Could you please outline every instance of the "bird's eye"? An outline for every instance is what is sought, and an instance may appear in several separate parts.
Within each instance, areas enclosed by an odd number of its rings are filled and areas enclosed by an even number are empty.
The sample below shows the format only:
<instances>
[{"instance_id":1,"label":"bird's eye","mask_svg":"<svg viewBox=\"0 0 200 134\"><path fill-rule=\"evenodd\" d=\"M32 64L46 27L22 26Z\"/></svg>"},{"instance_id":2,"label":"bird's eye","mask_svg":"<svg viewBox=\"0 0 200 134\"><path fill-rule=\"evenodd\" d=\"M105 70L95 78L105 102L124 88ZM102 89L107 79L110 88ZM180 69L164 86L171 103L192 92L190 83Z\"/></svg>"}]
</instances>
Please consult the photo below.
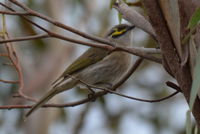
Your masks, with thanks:
<instances>
[{"instance_id":1,"label":"bird's eye","mask_svg":"<svg viewBox=\"0 0 200 134\"><path fill-rule=\"evenodd\" d=\"M125 28L117 28L115 29L114 29L113 33L110 35L114 38L116 38L124 34L125 32L126 34L127 29Z\"/></svg>"}]
</instances>

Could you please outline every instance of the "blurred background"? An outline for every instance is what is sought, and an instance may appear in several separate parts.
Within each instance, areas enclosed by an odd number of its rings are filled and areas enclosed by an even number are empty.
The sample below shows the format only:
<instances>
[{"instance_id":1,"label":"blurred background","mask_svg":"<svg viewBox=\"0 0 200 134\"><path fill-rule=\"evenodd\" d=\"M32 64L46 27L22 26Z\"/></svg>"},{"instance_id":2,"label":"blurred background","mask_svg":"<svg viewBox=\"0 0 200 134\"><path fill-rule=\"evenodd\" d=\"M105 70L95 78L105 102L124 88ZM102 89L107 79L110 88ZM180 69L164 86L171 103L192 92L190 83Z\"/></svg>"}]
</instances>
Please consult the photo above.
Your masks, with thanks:
<instances>
[{"instance_id":1,"label":"blurred background","mask_svg":"<svg viewBox=\"0 0 200 134\"><path fill-rule=\"evenodd\" d=\"M185 119L188 108L183 96L179 94L174 97L162 102L154 103L149 103L134 101L111 94L109 94L101 98L99 98L94 102L88 103L83 105L67 108L43 108L39 110L32 115L24 122L23 117L28 110L0 110L0 134L78 134L85 134L89 133L98 134L185 134ZM35 98L40 98L50 87L50 85L74 59L83 53L88 47L51 38L53 39L47 39L19 42L13 43L19 57L23 72L25 82L24 93ZM106 31L113 26L119 23L118 18L118 14L116 10L110 8L110 1L106 0L25 0L21 1L32 9L51 17L67 25L87 33L99 36L103 36ZM165 71L161 65L151 62L145 60L137 71L130 77L128 81L117 90L128 95L145 99L157 99L168 95L175 91L166 86L165 82L169 80L174 81ZM42 32L19 17L13 16L6 16L7 28L11 37L18 37L37 34ZM0 83L0 105L17 104L33 104L21 98L13 98L12 95L17 92L18 84L10 84ZM76 101L87 96L85 93L77 89L60 94L50 101L56 103L64 103ZM145 33L139 29L135 29L133 42L134 46L149 47L156 47L155 42ZM6 57L0 57L0 78L8 80L17 80L17 76L14 68L2 64L10 62ZM32 17L33 20L49 29L70 37L77 38L81 40L85 39L63 30L59 29L48 23L37 18ZM142 14L145 14L143 8L139 7L132 7ZM0 49L1 54L5 51L1 44ZM137 58L133 55L133 62ZM5 0L0 0L2 3ZM128 2L135 2L134 0Z\"/></svg>"}]
</instances>

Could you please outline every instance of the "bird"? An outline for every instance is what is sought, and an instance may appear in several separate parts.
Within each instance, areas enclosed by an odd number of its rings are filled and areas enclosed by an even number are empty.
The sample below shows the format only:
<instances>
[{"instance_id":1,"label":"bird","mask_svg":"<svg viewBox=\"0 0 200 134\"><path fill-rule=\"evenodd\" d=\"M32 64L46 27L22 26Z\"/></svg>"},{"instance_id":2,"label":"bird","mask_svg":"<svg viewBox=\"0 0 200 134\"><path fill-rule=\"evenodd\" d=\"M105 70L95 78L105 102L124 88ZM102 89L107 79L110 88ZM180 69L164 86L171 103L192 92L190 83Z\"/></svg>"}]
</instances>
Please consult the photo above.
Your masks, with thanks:
<instances>
[{"instance_id":1,"label":"bird","mask_svg":"<svg viewBox=\"0 0 200 134\"><path fill-rule=\"evenodd\" d=\"M129 53L121 51L117 51L111 52L108 50L102 48L98 48L92 47L87 50L70 65L69 65L63 73L54 81L52 85L53 85L52 89L47 92L37 103L33 105L31 109L26 113L25 117L29 116L35 111L57 94L67 90L71 89L76 86L81 84L80 80L90 85L94 85L96 87L106 88L110 88L117 83L120 79L127 71L130 66L131 60L131 56ZM106 39L120 47L130 47L132 42L132 31L135 27L134 25L128 24L119 24L109 29L111 30L108 30L104 37Z\"/></svg>"}]
</instances>

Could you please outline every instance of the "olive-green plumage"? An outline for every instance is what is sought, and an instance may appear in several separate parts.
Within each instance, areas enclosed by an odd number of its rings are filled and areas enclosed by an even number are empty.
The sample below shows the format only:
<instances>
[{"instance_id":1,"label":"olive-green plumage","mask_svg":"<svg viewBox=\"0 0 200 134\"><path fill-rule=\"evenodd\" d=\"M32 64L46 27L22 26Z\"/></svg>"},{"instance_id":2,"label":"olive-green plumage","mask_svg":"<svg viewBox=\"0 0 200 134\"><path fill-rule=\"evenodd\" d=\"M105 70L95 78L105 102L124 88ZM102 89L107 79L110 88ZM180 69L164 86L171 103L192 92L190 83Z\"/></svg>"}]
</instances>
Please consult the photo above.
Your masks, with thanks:
<instances>
[{"instance_id":1,"label":"olive-green plumage","mask_svg":"<svg viewBox=\"0 0 200 134\"><path fill-rule=\"evenodd\" d=\"M50 99L54 96L59 93L70 89L79 84L80 80L91 85L98 86L103 88L107 88L117 83L119 80L125 73L128 69L130 64L131 58L130 54L129 54L125 52L116 51L111 53L107 50L100 48L90 48L85 52L70 65L53 84L53 88L42 97L31 109L26 115L26 117L30 115L33 112L44 104ZM126 47L131 45L131 30L135 27L125 24L121 24L114 27L110 30L108 32L105 37L106 38L111 41L120 46ZM69 77L72 76L76 78L77 79L71 78Z\"/></svg>"},{"instance_id":2,"label":"olive-green plumage","mask_svg":"<svg viewBox=\"0 0 200 134\"><path fill-rule=\"evenodd\" d=\"M107 55L110 53L109 51L101 48L90 48L76 60L64 71L62 75L51 84L54 84L62 78L64 79L65 78L85 68L86 67L87 67L101 60Z\"/></svg>"}]
</instances>

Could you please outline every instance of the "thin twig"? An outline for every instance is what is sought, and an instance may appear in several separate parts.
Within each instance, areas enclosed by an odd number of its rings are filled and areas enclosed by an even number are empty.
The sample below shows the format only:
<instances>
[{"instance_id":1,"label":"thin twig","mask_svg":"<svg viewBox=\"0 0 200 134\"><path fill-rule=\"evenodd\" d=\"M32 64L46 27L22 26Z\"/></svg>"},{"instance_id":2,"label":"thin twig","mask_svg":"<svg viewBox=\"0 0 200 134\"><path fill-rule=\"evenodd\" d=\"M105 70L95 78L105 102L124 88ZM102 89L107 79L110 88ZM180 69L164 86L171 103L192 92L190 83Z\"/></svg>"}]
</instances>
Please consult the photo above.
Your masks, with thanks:
<instances>
[{"instance_id":1,"label":"thin twig","mask_svg":"<svg viewBox=\"0 0 200 134\"><path fill-rule=\"evenodd\" d=\"M172 87L171 88L176 90L177 91L182 92L181 88L177 85L174 83L170 81L167 81L166 84L168 87Z\"/></svg>"},{"instance_id":2,"label":"thin twig","mask_svg":"<svg viewBox=\"0 0 200 134\"><path fill-rule=\"evenodd\" d=\"M18 60L18 57L12 45L13 44L7 43L6 42L6 46L8 53L9 56L8 56L11 62L16 70L16 71L18 75L19 83L18 83L19 85L18 92L21 97L27 99L25 100L35 101L36 101L36 100L26 95L22 92L22 90L24 87L24 83L22 71L21 67ZM9 39L9 35L6 33L5 37L4 35L5 39Z\"/></svg>"},{"instance_id":3,"label":"thin twig","mask_svg":"<svg viewBox=\"0 0 200 134\"><path fill-rule=\"evenodd\" d=\"M89 102L94 98L86 98L78 101L72 102L70 102L66 104L46 104L42 106L43 108L50 107L59 108L68 107L72 107L87 103L88 102ZM32 107L32 105L8 105L6 106L0 106L0 109L10 109L8 110L13 109L28 109ZM94 94L94 96L95 98L100 97L108 93L105 91L100 91L102 92L98 92Z\"/></svg>"},{"instance_id":4,"label":"thin twig","mask_svg":"<svg viewBox=\"0 0 200 134\"><path fill-rule=\"evenodd\" d=\"M18 81L6 80L4 80L0 79L0 82L12 84L18 84L20 82Z\"/></svg>"},{"instance_id":5,"label":"thin twig","mask_svg":"<svg viewBox=\"0 0 200 134\"><path fill-rule=\"evenodd\" d=\"M158 49L149 48L149 51L148 48L145 49L137 47L133 47L129 48L118 46L114 47L100 44L92 42L87 42L79 40L78 40L61 35L56 33L52 32L49 31L50 34L43 34L30 36L24 37L15 38L11 39L4 40L0 40L0 44L8 42L24 41L29 40L35 39L39 39L53 37L63 40L84 45L92 47L96 47L106 49L110 51L124 51L134 55L139 56L144 58L155 62L161 64L162 62L162 60L161 59L151 55L149 54L156 53L154 54L159 54L160 52L160 50Z\"/></svg>"},{"instance_id":6,"label":"thin twig","mask_svg":"<svg viewBox=\"0 0 200 134\"><path fill-rule=\"evenodd\" d=\"M15 53L15 49L14 49L12 44L10 43L12 42L7 42L6 44L5 42L5 47L7 51L8 55L6 56L10 59L11 63L16 70L16 71L18 75L18 82L16 82L20 85L19 86L18 92L20 96L28 100L34 101L36 100L26 95L22 92L22 90L24 87L24 83L22 71L19 61L19 59L16 52ZM8 33L7 32L5 18L3 18L3 37L5 40L9 40L10 38ZM11 84L13 84L13 81L10 81Z\"/></svg>"},{"instance_id":7,"label":"thin twig","mask_svg":"<svg viewBox=\"0 0 200 134\"><path fill-rule=\"evenodd\" d=\"M4 40L0 40L0 44L8 42L24 41L28 40L37 39L48 38L52 37L67 41L74 43L78 43L79 44L88 46L92 47L96 47L106 49L110 51L124 51L134 55L139 56L144 58L155 62L161 64L162 62L162 60L161 59L151 55L149 54L159 54L160 52L160 50L155 48L147 48L133 47L126 48L126 47L117 46L115 47L104 45L97 43L91 42L87 42L79 40L78 40L61 35L50 31L48 31L48 34L33 35L33 36L20 37L11 39Z\"/></svg>"},{"instance_id":8,"label":"thin twig","mask_svg":"<svg viewBox=\"0 0 200 134\"><path fill-rule=\"evenodd\" d=\"M138 98L126 95L119 93L118 92L107 89L103 89L103 88L100 90L104 90L117 95L119 96L133 100L139 101L142 102L146 102L153 103L163 101L168 99L174 96L178 93L180 92L178 91L176 91L168 96L158 99L153 100L145 99ZM99 87L98 89L100 89Z\"/></svg>"},{"instance_id":9,"label":"thin twig","mask_svg":"<svg viewBox=\"0 0 200 134\"><path fill-rule=\"evenodd\" d=\"M19 2L15 0L8 0L11 2L20 7L32 15L40 18L53 24L54 24L54 25L66 30L74 33L88 39L99 42L100 43L106 44L108 45L115 46L115 44L103 38L102 38L88 34L85 33L80 31L68 26L53 19L49 17L39 13L29 8L25 5L24 4Z\"/></svg>"},{"instance_id":10,"label":"thin twig","mask_svg":"<svg viewBox=\"0 0 200 134\"><path fill-rule=\"evenodd\" d=\"M25 41L28 40L42 39L50 37L48 34L41 34L37 35L27 36L15 38L10 39L0 40L0 44L11 42Z\"/></svg>"},{"instance_id":11,"label":"thin twig","mask_svg":"<svg viewBox=\"0 0 200 134\"><path fill-rule=\"evenodd\" d=\"M35 26L45 32L48 33L48 30L39 25L31 20L25 16L23 15L18 15L21 17L31 24ZM10 11L17 12L15 10L1 2L0 1L0 5L1 5L6 8L10 10Z\"/></svg>"},{"instance_id":12,"label":"thin twig","mask_svg":"<svg viewBox=\"0 0 200 134\"><path fill-rule=\"evenodd\" d=\"M4 57L8 57L8 54L6 54L2 53L1 55L0 53L0 58L1 56Z\"/></svg>"},{"instance_id":13,"label":"thin twig","mask_svg":"<svg viewBox=\"0 0 200 134\"><path fill-rule=\"evenodd\" d=\"M154 50L155 54L161 53L160 52L160 50L155 48L153 51L149 52L151 51L147 50L147 47L146 50L142 48L135 47L129 48L118 46L112 51L123 51L133 54L134 52L134 55L144 58L148 60L153 61L157 63L162 64L162 59L160 58L155 57L155 56L149 54L149 53L153 54L152 53ZM150 48L151 50L153 49L151 48Z\"/></svg>"},{"instance_id":14,"label":"thin twig","mask_svg":"<svg viewBox=\"0 0 200 134\"><path fill-rule=\"evenodd\" d=\"M49 34L49 36L53 37L67 41L74 43L76 43L93 47L97 47L109 50L110 51L116 50L123 51L139 56L147 59L158 63L161 64L161 59L150 55L145 53L146 52L137 51L136 49L134 50L135 49L130 50L130 49L117 46L114 44L111 45L116 47L106 46L111 44L109 44L104 42L106 40L104 39L103 39L104 41L102 42L102 40L98 42L103 43L108 45L105 45L94 43L87 42L79 40L77 40L64 36L48 30L32 21L25 16L21 15L19 16L21 16L30 23L34 25L39 28L45 32ZM11 1L14 3L23 7L23 9L25 9L29 11L34 12L34 14L38 12L36 12L26 7L21 3L20 5L20 3L16 1ZM43 16L43 18L45 18L49 20L50 18L47 17L47 18L41 14L39 14L39 16ZM10 8L8 9L14 12L17 12L13 9ZM62 24L56 21L57 22L52 24L55 24L57 26L56 24ZM2 3L0 4L4 6L4 4ZM71 27L66 26L69 28ZM81 34L83 34L82 31ZM65 26L64 23L63 25ZM99 36L98 38L100 39ZM75 30L74 28L73 30ZM77 29L76 31L78 31ZM21 40L23 40L22 38Z\"/></svg>"},{"instance_id":15,"label":"thin twig","mask_svg":"<svg viewBox=\"0 0 200 134\"><path fill-rule=\"evenodd\" d=\"M25 13L19 12L5 11L0 11L0 14L13 15L20 15L31 16L31 14L26 12Z\"/></svg>"},{"instance_id":16,"label":"thin twig","mask_svg":"<svg viewBox=\"0 0 200 134\"><path fill-rule=\"evenodd\" d=\"M84 82L85 81L79 80L81 83L89 87L89 88L93 88L105 91L109 91L108 92L119 96L133 100L144 102L148 102L151 103L163 101L170 98L174 96L178 93L180 92L178 91L176 91L168 96L158 99L154 100L143 99L130 96L122 94L123 93L118 93L118 92L111 90L113 89L103 88L92 85L89 84ZM73 77L71 76L70 76L71 78Z\"/></svg>"}]
</instances>

